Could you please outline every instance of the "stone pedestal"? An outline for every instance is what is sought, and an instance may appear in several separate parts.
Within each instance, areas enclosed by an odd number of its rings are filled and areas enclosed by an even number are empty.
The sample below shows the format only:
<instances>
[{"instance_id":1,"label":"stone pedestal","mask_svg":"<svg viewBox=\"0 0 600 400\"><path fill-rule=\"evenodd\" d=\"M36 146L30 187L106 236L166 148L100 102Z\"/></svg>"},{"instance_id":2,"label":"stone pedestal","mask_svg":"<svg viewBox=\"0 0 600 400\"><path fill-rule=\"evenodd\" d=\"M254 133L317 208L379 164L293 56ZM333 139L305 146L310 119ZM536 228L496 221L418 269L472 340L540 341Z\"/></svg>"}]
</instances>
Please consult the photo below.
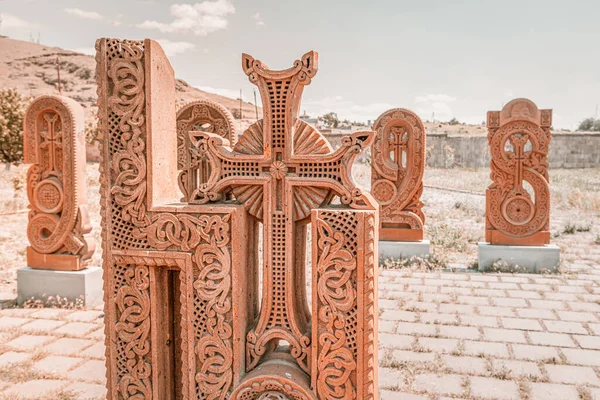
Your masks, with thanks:
<instances>
[{"instance_id":1,"label":"stone pedestal","mask_svg":"<svg viewBox=\"0 0 600 400\"><path fill-rule=\"evenodd\" d=\"M99 267L88 267L78 271L60 271L35 269L28 267L17 270L18 296L18 304L21 305L30 298L45 299L49 296L59 296L68 299L73 302L80 297L84 300L84 305L88 308L92 308L101 304L103 300L102 283L102 269Z\"/></svg>"},{"instance_id":2,"label":"stone pedestal","mask_svg":"<svg viewBox=\"0 0 600 400\"><path fill-rule=\"evenodd\" d=\"M502 266L517 270L515 272L538 273L545 271L556 272L560 261L560 250L556 245L530 246L502 245L493 245L481 241L478 245L478 265L480 271L489 271L494 269L493 264L499 261L503 261Z\"/></svg>"},{"instance_id":3,"label":"stone pedestal","mask_svg":"<svg viewBox=\"0 0 600 400\"><path fill-rule=\"evenodd\" d=\"M379 253L380 257L398 259L406 259L414 256L422 258L428 258L430 253L430 241L426 240L411 242L387 241L379 240Z\"/></svg>"}]
</instances>

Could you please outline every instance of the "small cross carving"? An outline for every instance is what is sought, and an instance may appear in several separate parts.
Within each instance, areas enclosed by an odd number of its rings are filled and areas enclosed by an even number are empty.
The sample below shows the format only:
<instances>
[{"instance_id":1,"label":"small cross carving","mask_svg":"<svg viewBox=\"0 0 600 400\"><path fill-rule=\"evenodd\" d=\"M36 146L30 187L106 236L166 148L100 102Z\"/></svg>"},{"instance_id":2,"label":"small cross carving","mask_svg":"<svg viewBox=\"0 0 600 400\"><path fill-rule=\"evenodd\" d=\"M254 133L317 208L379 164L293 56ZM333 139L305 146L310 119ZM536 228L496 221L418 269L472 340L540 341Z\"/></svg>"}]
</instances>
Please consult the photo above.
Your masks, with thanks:
<instances>
[{"instance_id":1,"label":"small cross carving","mask_svg":"<svg viewBox=\"0 0 600 400\"><path fill-rule=\"evenodd\" d=\"M243 67L251 82L258 86L263 100L263 118L247 129L232 150L220 136L205 132L190 131L191 141L210 162L211 170L208 180L191 194L189 202L201 204L224 199L227 193L232 192L238 202L243 203L248 211L263 223L263 285L260 315L254 326L247 335L246 366L247 371L253 370L267 353L293 360L306 372L310 374L310 315L308 311L304 281L306 232L306 221L312 209L329 204L334 196L339 196L341 202L355 208L368 208L374 205L352 182L350 171L354 157L370 144L375 132L357 132L343 141L341 148L335 151L315 128L298 119L303 86L308 85L317 71L317 52L308 52L293 67L283 71L271 71L264 64L248 55L243 55ZM289 347L279 346L283 342L287 342Z\"/></svg>"},{"instance_id":2,"label":"small cross carving","mask_svg":"<svg viewBox=\"0 0 600 400\"><path fill-rule=\"evenodd\" d=\"M402 126L395 126L391 128L390 136L390 145L391 143L390 149L393 153L395 162L398 167L398 171L401 176L405 176L405 170L402 163L403 155L408 149L408 135L406 127Z\"/></svg>"},{"instance_id":3,"label":"small cross carving","mask_svg":"<svg viewBox=\"0 0 600 400\"><path fill-rule=\"evenodd\" d=\"M58 172L56 157L56 149L62 149L62 141L63 135L62 131L56 129L56 124L59 119L58 114L51 112L45 112L43 115L43 119L46 126L45 129L40 129L40 134L43 140L39 147L43 149L47 149L48 153L48 172Z\"/></svg>"}]
</instances>

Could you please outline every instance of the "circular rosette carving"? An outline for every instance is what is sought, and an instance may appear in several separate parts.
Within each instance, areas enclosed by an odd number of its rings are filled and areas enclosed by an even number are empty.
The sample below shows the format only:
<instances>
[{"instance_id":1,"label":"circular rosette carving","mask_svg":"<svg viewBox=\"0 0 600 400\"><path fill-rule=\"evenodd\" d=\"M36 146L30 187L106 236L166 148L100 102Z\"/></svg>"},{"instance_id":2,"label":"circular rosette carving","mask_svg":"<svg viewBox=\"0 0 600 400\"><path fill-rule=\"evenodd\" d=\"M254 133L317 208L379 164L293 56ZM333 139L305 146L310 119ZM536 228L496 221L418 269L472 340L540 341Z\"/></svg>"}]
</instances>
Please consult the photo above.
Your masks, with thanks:
<instances>
[{"instance_id":1,"label":"circular rosette carving","mask_svg":"<svg viewBox=\"0 0 600 400\"><path fill-rule=\"evenodd\" d=\"M373 183L372 188L372 194L378 201L382 205L387 205L393 201L397 194L397 189L394 183L388 180L378 180Z\"/></svg>"},{"instance_id":2,"label":"circular rosette carving","mask_svg":"<svg viewBox=\"0 0 600 400\"><path fill-rule=\"evenodd\" d=\"M64 194L62 184L55 178L50 178L41 181L35 186L33 194L34 207L40 211L45 213L52 214L59 213L62 209L64 201Z\"/></svg>"},{"instance_id":3,"label":"circular rosette carving","mask_svg":"<svg viewBox=\"0 0 600 400\"><path fill-rule=\"evenodd\" d=\"M288 169L285 163L281 161L275 161L270 167L270 172L273 177L278 180L283 178L286 174L288 170Z\"/></svg>"},{"instance_id":4,"label":"circular rosette carving","mask_svg":"<svg viewBox=\"0 0 600 400\"><path fill-rule=\"evenodd\" d=\"M516 196L507 198L502 205L502 212L505 219L512 224L517 225L523 225L531 221L535 213L535 206L531 200L527 197L522 195L516 195Z\"/></svg>"}]
</instances>

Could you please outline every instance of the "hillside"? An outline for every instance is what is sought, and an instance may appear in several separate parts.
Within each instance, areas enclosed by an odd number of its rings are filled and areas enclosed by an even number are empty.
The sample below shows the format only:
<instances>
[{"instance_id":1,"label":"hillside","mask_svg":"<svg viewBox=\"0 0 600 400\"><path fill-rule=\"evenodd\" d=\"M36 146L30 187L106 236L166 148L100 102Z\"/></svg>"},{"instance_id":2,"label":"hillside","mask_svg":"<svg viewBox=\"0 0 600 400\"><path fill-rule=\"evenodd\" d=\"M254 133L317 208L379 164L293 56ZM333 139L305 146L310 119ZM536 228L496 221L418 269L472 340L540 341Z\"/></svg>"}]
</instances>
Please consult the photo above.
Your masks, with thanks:
<instances>
[{"instance_id":1,"label":"hillside","mask_svg":"<svg viewBox=\"0 0 600 400\"><path fill-rule=\"evenodd\" d=\"M95 107L96 100L95 61L94 57L55 47L51 47L29 42L16 40L5 37L0 37L0 88L11 87L18 89L22 94L34 96L45 94L58 94L57 57L60 68L62 94L78 101L85 109L88 116ZM199 90L178 79L176 83L177 98L178 104L184 104L191 101L208 99L217 102L231 110L239 110L239 100L233 99ZM253 104L244 102L242 106L243 118L255 120L255 109Z\"/></svg>"}]
</instances>

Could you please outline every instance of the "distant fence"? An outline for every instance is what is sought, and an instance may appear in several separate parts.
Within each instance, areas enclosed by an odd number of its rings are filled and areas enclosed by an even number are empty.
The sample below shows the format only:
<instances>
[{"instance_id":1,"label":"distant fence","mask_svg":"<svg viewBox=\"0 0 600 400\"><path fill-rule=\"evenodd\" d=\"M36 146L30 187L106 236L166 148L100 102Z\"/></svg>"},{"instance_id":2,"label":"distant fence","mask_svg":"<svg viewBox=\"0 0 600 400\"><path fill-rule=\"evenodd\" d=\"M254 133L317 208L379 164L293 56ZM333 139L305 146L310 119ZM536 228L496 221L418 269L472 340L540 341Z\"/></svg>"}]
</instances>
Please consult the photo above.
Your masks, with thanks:
<instances>
[{"instance_id":1,"label":"distant fence","mask_svg":"<svg viewBox=\"0 0 600 400\"><path fill-rule=\"evenodd\" d=\"M427 134L427 166L435 168L463 167L476 168L489 166L490 157L487 136L449 136L445 134ZM585 168L600 167L600 133L571 132L573 133L554 133L551 140L549 159L550 168ZM326 133L325 135L334 147L339 146L342 138L346 134L334 133Z\"/></svg>"}]
</instances>

